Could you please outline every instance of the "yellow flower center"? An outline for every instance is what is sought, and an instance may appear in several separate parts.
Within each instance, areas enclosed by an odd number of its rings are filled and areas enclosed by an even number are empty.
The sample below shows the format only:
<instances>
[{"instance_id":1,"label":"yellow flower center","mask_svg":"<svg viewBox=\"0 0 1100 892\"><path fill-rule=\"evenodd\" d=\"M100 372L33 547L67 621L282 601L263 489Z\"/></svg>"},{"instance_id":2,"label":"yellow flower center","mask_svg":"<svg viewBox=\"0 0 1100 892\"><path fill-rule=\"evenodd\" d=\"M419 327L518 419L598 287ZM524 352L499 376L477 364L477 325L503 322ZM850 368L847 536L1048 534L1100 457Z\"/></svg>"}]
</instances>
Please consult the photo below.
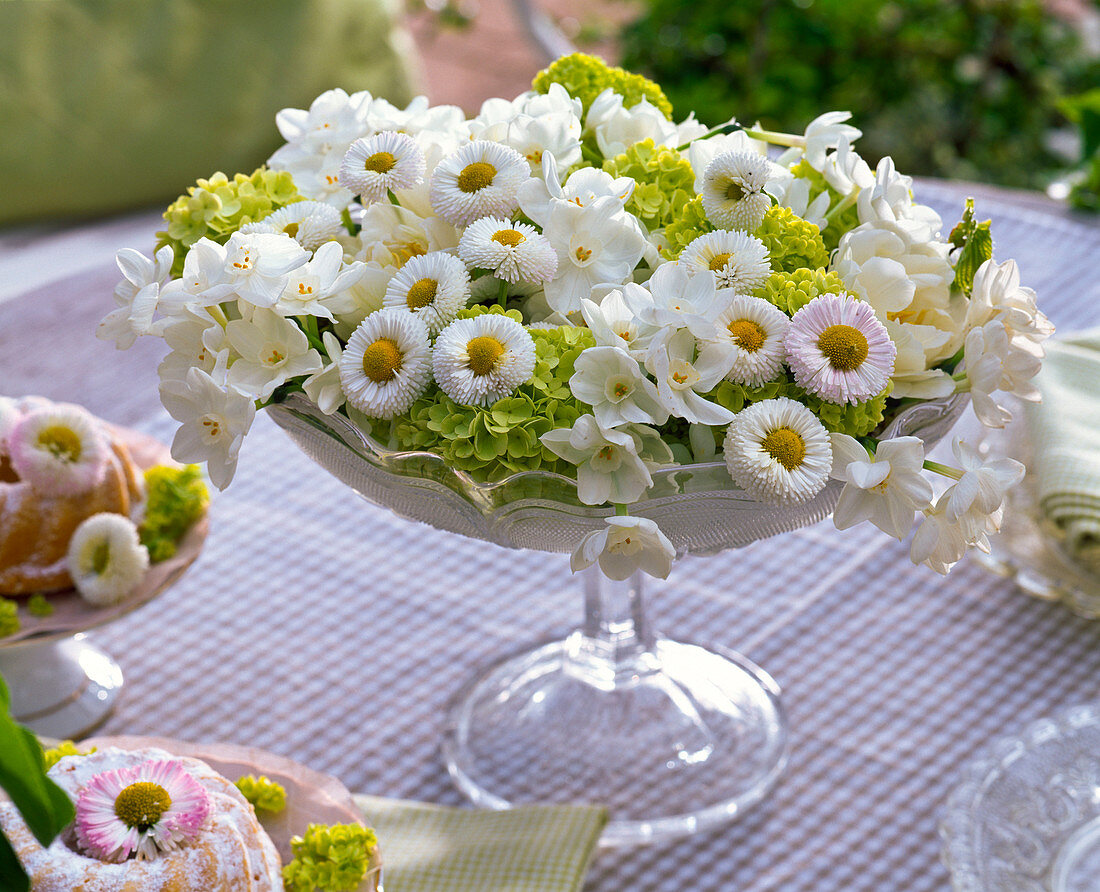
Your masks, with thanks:
<instances>
[{"instance_id":1,"label":"yellow flower center","mask_svg":"<svg viewBox=\"0 0 1100 892\"><path fill-rule=\"evenodd\" d=\"M283 232L290 237L294 239L297 235L299 230L299 223L295 222L287 223L283 228Z\"/></svg>"},{"instance_id":2,"label":"yellow flower center","mask_svg":"<svg viewBox=\"0 0 1100 892\"><path fill-rule=\"evenodd\" d=\"M508 247L515 247L526 241L526 237L521 233L513 229L498 230L491 238L494 241Z\"/></svg>"},{"instance_id":3,"label":"yellow flower center","mask_svg":"<svg viewBox=\"0 0 1100 892\"><path fill-rule=\"evenodd\" d=\"M580 262L585 262L589 260L593 253L591 249L587 249L581 246L576 249L575 255Z\"/></svg>"},{"instance_id":4,"label":"yellow flower center","mask_svg":"<svg viewBox=\"0 0 1100 892\"><path fill-rule=\"evenodd\" d=\"M736 201L741 201L745 196L745 191L741 184L731 180L727 184L725 191L725 196L727 200Z\"/></svg>"},{"instance_id":5,"label":"yellow flower center","mask_svg":"<svg viewBox=\"0 0 1100 892\"><path fill-rule=\"evenodd\" d=\"M619 383L614 386L613 392L616 399L622 399L630 392L628 387L624 383Z\"/></svg>"},{"instance_id":6,"label":"yellow flower center","mask_svg":"<svg viewBox=\"0 0 1100 892\"><path fill-rule=\"evenodd\" d=\"M688 377L687 373L678 372L671 375L672 379L677 383L681 384L685 382Z\"/></svg>"},{"instance_id":7,"label":"yellow flower center","mask_svg":"<svg viewBox=\"0 0 1100 892\"><path fill-rule=\"evenodd\" d=\"M465 167L460 173L457 180L458 188L465 193L474 193L493 184L497 170L493 165L486 162L473 162Z\"/></svg>"},{"instance_id":8,"label":"yellow flower center","mask_svg":"<svg viewBox=\"0 0 1100 892\"><path fill-rule=\"evenodd\" d=\"M312 295L314 290L312 286L307 285L304 283L299 283L298 288L298 292L299 296L307 296Z\"/></svg>"},{"instance_id":9,"label":"yellow flower center","mask_svg":"<svg viewBox=\"0 0 1100 892\"><path fill-rule=\"evenodd\" d=\"M597 456L603 460L608 461L612 459L614 452L613 447L609 445L606 445L597 452Z\"/></svg>"},{"instance_id":10,"label":"yellow flower center","mask_svg":"<svg viewBox=\"0 0 1100 892\"><path fill-rule=\"evenodd\" d=\"M388 173L396 165L397 161L396 157L392 153L385 151L381 151L373 154L364 160L364 169L381 174Z\"/></svg>"},{"instance_id":11,"label":"yellow flower center","mask_svg":"<svg viewBox=\"0 0 1100 892\"><path fill-rule=\"evenodd\" d=\"M505 351L504 345L493 336L480 336L472 339L467 343L468 365L475 374L480 376L488 374L496 367L498 361Z\"/></svg>"},{"instance_id":12,"label":"yellow flower center","mask_svg":"<svg viewBox=\"0 0 1100 892\"><path fill-rule=\"evenodd\" d=\"M74 431L67 427L59 425L44 428L38 435L38 446L51 454L56 458L67 463L75 463L80 459L82 452L81 442L79 437Z\"/></svg>"},{"instance_id":13,"label":"yellow flower center","mask_svg":"<svg viewBox=\"0 0 1100 892\"><path fill-rule=\"evenodd\" d=\"M793 470L801 465L806 453L805 443L802 437L792 429L785 427L781 427L770 432L761 442L761 447L776 461L789 471Z\"/></svg>"},{"instance_id":14,"label":"yellow flower center","mask_svg":"<svg viewBox=\"0 0 1100 892\"><path fill-rule=\"evenodd\" d=\"M221 433L220 422L218 418L214 416L208 415L203 417L201 424L204 427L207 434L212 440L218 438Z\"/></svg>"},{"instance_id":15,"label":"yellow flower center","mask_svg":"<svg viewBox=\"0 0 1100 892\"><path fill-rule=\"evenodd\" d=\"M415 242L408 242L410 243L399 244L391 249L395 266L402 267L406 262L414 257L425 255L428 250L422 245Z\"/></svg>"},{"instance_id":16,"label":"yellow flower center","mask_svg":"<svg viewBox=\"0 0 1100 892\"><path fill-rule=\"evenodd\" d=\"M735 344L744 350L751 353L757 352L764 344L766 337L766 332L757 322L747 319L739 319L729 323L727 327Z\"/></svg>"},{"instance_id":17,"label":"yellow flower center","mask_svg":"<svg viewBox=\"0 0 1100 892\"><path fill-rule=\"evenodd\" d=\"M858 368L867 358L869 350L868 342L864 334L856 328L848 325L839 324L825 328L816 345L828 359L833 368L843 371L851 371Z\"/></svg>"},{"instance_id":18,"label":"yellow flower center","mask_svg":"<svg viewBox=\"0 0 1100 892\"><path fill-rule=\"evenodd\" d=\"M721 271L729 262L731 255L730 253L718 253L710 261L708 266L711 271Z\"/></svg>"},{"instance_id":19,"label":"yellow flower center","mask_svg":"<svg viewBox=\"0 0 1100 892\"><path fill-rule=\"evenodd\" d=\"M380 384L392 380L401 369L403 364L403 357L396 342L389 338L378 338L364 352L362 367L366 376L376 383Z\"/></svg>"},{"instance_id":20,"label":"yellow flower center","mask_svg":"<svg viewBox=\"0 0 1100 892\"><path fill-rule=\"evenodd\" d=\"M97 544L94 548L91 562L93 571L97 576L102 574L106 569L109 562L110 550L108 542L104 541Z\"/></svg>"},{"instance_id":21,"label":"yellow flower center","mask_svg":"<svg viewBox=\"0 0 1100 892\"><path fill-rule=\"evenodd\" d=\"M437 295L438 281L427 278L422 278L413 284L408 291L406 300L408 308L415 310L423 308L431 304Z\"/></svg>"},{"instance_id":22,"label":"yellow flower center","mask_svg":"<svg viewBox=\"0 0 1100 892\"><path fill-rule=\"evenodd\" d=\"M143 832L156 824L170 807L172 802L168 792L160 785L149 782L138 782L125 787L116 798L114 808L116 816L129 828L135 828Z\"/></svg>"}]
</instances>

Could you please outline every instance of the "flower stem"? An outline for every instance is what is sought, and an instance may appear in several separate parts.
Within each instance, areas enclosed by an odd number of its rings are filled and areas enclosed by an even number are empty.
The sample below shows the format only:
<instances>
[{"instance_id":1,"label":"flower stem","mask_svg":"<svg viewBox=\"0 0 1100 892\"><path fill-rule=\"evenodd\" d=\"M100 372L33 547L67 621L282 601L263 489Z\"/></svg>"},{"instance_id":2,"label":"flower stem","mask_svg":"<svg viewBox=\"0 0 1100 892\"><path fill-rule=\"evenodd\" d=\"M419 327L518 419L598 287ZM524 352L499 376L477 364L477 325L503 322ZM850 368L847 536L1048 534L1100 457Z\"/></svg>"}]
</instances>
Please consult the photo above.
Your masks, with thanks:
<instances>
[{"instance_id":1,"label":"flower stem","mask_svg":"<svg viewBox=\"0 0 1100 892\"><path fill-rule=\"evenodd\" d=\"M719 135L727 135L742 129L740 123L732 122L714 128L703 135L681 145L675 148L677 152L681 152L690 147L691 143L700 140L704 140Z\"/></svg>"},{"instance_id":2,"label":"flower stem","mask_svg":"<svg viewBox=\"0 0 1100 892\"><path fill-rule=\"evenodd\" d=\"M309 315L296 317L311 346L318 350L322 355L327 356L327 351L320 337L316 317Z\"/></svg>"},{"instance_id":3,"label":"flower stem","mask_svg":"<svg viewBox=\"0 0 1100 892\"><path fill-rule=\"evenodd\" d=\"M771 144L776 145L790 147L805 147L805 136L773 131L750 129L746 128L744 131L746 135L752 138L762 140Z\"/></svg>"},{"instance_id":4,"label":"flower stem","mask_svg":"<svg viewBox=\"0 0 1100 892\"><path fill-rule=\"evenodd\" d=\"M629 516L629 506L625 504L616 503L614 507L616 516Z\"/></svg>"},{"instance_id":5,"label":"flower stem","mask_svg":"<svg viewBox=\"0 0 1100 892\"><path fill-rule=\"evenodd\" d=\"M948 466L930 460L926 460L922 463L924 468L933 472L949 478L957 480L961 479L964 473L962 470Z\"/></svg>"},{"instance_id":6,"label":"flower stem","mask_svg":"<svg viewBox=\"0 0 1100 892\"><path fill-rule=\"evenodd\" d=\"M502 279L500 283L498 298L498 303L501 307L506 309L507 298L508 294L508 282Z\"/></svg>"},{"instance_id":7,"label":"flower stem","mask_svg":"<svg viewBox=\"0 0 1100 892\"><path fill-rule=\"evenodd\" d=\"M856 188L827 212L824 219L830 223L835 217L855 204L860 190Z\"/></svg>"}]
</instances>

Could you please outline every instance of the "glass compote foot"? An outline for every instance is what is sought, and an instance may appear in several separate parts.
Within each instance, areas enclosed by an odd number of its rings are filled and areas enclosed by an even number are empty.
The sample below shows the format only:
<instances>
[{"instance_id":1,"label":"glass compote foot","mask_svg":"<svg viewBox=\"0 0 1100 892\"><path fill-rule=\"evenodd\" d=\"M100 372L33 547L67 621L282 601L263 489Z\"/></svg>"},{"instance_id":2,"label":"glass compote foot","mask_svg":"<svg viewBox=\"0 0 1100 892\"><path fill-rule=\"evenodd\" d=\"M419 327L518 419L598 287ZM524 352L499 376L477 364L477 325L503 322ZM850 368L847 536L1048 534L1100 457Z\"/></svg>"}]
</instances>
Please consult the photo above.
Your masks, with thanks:
<instances>
[{"instance_id":1,"label":"glass compote foot","mask_svg":"<svg viewBox=\"0 0 1100 892\"><path fill-rule=\"evenodd\" d=\"M600 840L603 845L636 844L685 835L735 817L764 796L778 778L786 759L787 728L776 682L746 658L664 638L651 630L644 615L641 573L624 582L608 581L595 568L585 573L585 624L563 640L548 643L496 662L458 694L449 711L443 749L449 771L459 787L476 804L498 809L527 802L568 801L604 803L613 817Z\"/></svg>"}]
</instances>

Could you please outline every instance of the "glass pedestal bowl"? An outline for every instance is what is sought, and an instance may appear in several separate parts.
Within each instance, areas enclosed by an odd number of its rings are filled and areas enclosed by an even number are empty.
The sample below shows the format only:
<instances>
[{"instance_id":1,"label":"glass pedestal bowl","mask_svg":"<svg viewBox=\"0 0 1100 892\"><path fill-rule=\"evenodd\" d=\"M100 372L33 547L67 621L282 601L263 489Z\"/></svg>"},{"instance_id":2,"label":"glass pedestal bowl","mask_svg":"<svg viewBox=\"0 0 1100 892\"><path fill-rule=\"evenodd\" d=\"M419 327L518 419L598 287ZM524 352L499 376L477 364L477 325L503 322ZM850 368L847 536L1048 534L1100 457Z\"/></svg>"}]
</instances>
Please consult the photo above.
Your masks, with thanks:
<instances>
[{"instance_id":1,"label":"glass pedestal bowl","mask_svg":"<svg viewBox=\"0 0 1100 892\"><path fill-rule=\"evenodd\" d=\"M665 639L645 619L641 574L618 584L591 570L584 577L585 623L565 639L543 643L491 664L455 697L448 715L443 752L455 784L476 804L499 809L518 803L587 801L607 805L611 818L601 841L605 845L637 844L689 834L739 816L773 787L786 761L788 731L777 684L743 655ZM574 480L552 472L521 472L494 483L479 482L431 452L394 452L373 441L342 416L326 416L299 393L268 410L304 453L367 499L411 520L508 547L570 554L587 533L604 528L612 509L581 504ZM815 523L831 514L841 487L835 480L807 504L781 508L756 502L733 483L722 461L657 470L645 499L630 506L631 514L654 520L680 553L712 554ZM945 435L966 406L965 397L916 405L899 412L885 429L886 436L914 434L931 443Z\"/></svg>"}]
</instances>

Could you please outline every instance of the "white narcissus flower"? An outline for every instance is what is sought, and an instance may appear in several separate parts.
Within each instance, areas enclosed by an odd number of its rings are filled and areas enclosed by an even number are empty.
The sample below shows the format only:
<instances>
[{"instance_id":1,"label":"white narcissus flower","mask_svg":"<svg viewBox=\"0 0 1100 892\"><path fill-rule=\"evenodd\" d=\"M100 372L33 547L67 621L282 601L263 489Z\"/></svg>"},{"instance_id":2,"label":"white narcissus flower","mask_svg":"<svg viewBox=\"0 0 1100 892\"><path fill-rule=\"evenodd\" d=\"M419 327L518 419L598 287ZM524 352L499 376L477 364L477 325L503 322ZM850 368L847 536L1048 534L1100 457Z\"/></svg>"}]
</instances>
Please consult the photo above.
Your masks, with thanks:
<instances>
[{"instance_id":1,"label":"white narcissus flower","mask_svg":"<svg viewBox=\"0 0 1100 892\"><path fill-rule=\"evenodd\" d=\"M553 279L558 265L558 255L547 239L534 226L501 218L486 217L472 223L464 232L459 242L458 255L469 268L490 270L499 278L511 283L541 284Z\"/></svg>"},{"instance_id":2,"label":"white narcissus flower","mask_svg":"<svg viewBox=\"0 0 1100 892\"><path fill-rule=\"evenodd\" d=\"M833 478L846 482L833 513L834 524L841 531L865 520L897 539L902 540L913 525L914 513L931 507L933 492L930 481L922 474L924 458L924 443L917 437L900 437L879 442L873 455L854 437L832 432Z\"/></svg>"},{"instance_id":3,"label":"white narcissus flower","mask_svg":"<svg viewBox=\"0 0 1100 892\"><path fill-rule=\"evenodd\" d=\"M706 217L713 225L722 229L754 232L761 224L773 200L765 189L774 177L771 166L767 159L753 152L726 152L715 157L704 171L703 188L700 193Z\"/></svg>"},{"instance_id":4,"label":"white narcissus flower","mask_svg":"<svg viewBox=\"0 0 1100 892\"><path fill-rule=\"evenodd\" d=\"M820 170L829 185L844 197L862 189L872 187L874 183L874 175L869 166L851 147L850 139L843 135L837 141L837 148L823 159Z\"/></svg>"},{"instance_id":5,"label":"white narcissus flower","mask_svg":"<svg viewBox=\"0 0 1100 892\"><path fill-rule=\"evenodd\" d=\"M357 216L361 229L350 252L357 259L387 267L399 268L413 257L436 251L446 251L458 246L459 235L455 227L428 210L425 217L407 208L382 202L370 206Z\"/></svg>"},{"instance_id":6,"label":"white narcissus flower","mask_svg":"<svg viewBox=\"0 0 1100 892\"><path fill-rule=\"evenodd\" d=\"M128 349L140 335L161 336L167 323L165 319L154 320L161 288L169 281L174 258L172 246L166 245L158 249L152 261L134 249L121 249L116 256L116 262L124 279L115 287L114 298L117 308L104 317L97 326L96 334L99 339L114 341L117 349Z\"/></svg>"},{"instance_id":7,"label":"white narcissus flower","mask_svg":"<svg viewBox=\"0 0 1100 892\"><path fill-rule=\"evenodd\" d=\"M623 288L623 297L630 309L641 322L663 331L687 328L697 337L705 339L714 337L717 318L728 303L728 295L720 295L711 276L692 276L686 264L671 262L659 266L644 288L628 285Z\"/></svg>"},{"instance_id":8,"label":"white narcissus flower","mask_svg":"<svg viewBox=\"0 0 1100 892\"><path fill-rule=\"evenodd\" d=\"M200 307L194 307L186 310L167 327L164 334L164 339L170 350L158 367L158 374L161 380L183 379L191 367L199 368L220 381L224 381L230 357L230 348L226 340L223 324L215 320L208 310Z\"/></svg>"},{"instance_id":9,"label":"white narcissus flower","mask_svg":"<svg viewBox=\"0 0 1100 892\"><path fill-rule=\"evenodd\" d=\"M731 371L735 350L731 343L721 341L699 342L689 329L672 330L668 329L653 341L646 358L646 368L654 376L661 401L670 414L696 424L719 425L730 423L735 414L723 407L707 400L701 395L713 389Z\"/></svg>"},{"instance_id":10,"label":"white narcissus flower","mask_svg":"<svg viewBox=\"0 0 1100 892\"><path fill-rule=\"evenodd\" d=\"M658 326L641 321L631 309L624 297L624 291L636 290L640 295L639 299L648 304L652 304L652 294L642 287L629 282L621 289L612 289L599 300L583 299L581 309L585 322L600 346L623 348L636 357L644 355L652 339L660 330Z\"/></svg>"},{"instance_id":11,"label":"white narcissus flower","mask_svg":"<svg viewBox=\"0 0 1100 892\"><path fill-rule=\"evenodd\" d=\"M541 435L540 440L549 451L577 466L578 497L584 504L597 505L608 503L629 504L637 501L653 482L643 452L661 442L656 430L642 426L631 426L610 430L601 428L593 415L582 415L570 429L558 428Z\"/></svg>"},{"instance_id":12,"label":"white narcissus flower","mask_svg":"<svg viewBox=\"0 0 1100 892\"><path fill-rule=\"evenodd\" d=\"M829 434L814 413L800 403L785 397L753 403L737 414L727 430L723 445L725 462L733 480L754 498L767 503L783 505L804 503L817 495L827 484L833 463Z\"/></svg>"},{"instance_id":13,"label":"white narcissus flower","mask_svg":"<svg viewBox=\"0 0 1100 892\"><path fill-rule=\"evenodd\" d=\"M294 322L270 310L255 309L249 319L230 320L225 329L226 340L236 355L229 366L227 383L260 400L267 400L276 388L291 378L321 370L321 359L317 350L311 347L305 334Z\"/></svg>"},{"instance_id":14,"label":"white narcissus flower","mask_svg":"<svg viewBox=\"0 0 1100 892\"><path fill-rule=\"evenodd\" d=\"M302 385L304 391L325 415L334 414L346 402L339 375L339 365L343 350L339 340L330 332L323 332L322 339L330 363L306 379Z\"/></svg>"},{"instance_id":15,"label":"white narcissus flower","mask_svg":"<svg viewBox=\"0 0 1100 892\"><path fill-rule=\"evenodd\" d=\"M984 262L975 273L970 299L967 309L966 326L968 330L985 324L995 319L1001 320L1012 339L1022 338L1038 344L1054 333L1054 327L1036 305L1036 294L1032 289L1020 286L1019 269L1013 259L1000 264L991 259Z\"/></svg>"},{"instance_id":16,"label":"white narcissus flower","mask_svg":"<svg viewBox=\"0 0 1100 892\"><path fill-rule=\"evenodd\" d=\"M395 274L386 287L383 305L389 307L401 307L417 315L426 325L430 335L434 336L445 326L451 322L466 305L470 296L470 278L464 263L453 255L442 252L433 252L412 258Z\"/></svg>"},{"instance_id":17,"label":"white narcissus flower","mask_svg":"<svg viewBox=\"0 0 1100 892\"><path fill-rule=\"evenodd\" d=\"M161 401L170 415L181 424L173 440L171 450L173 458L182 463L206 463L211 481L220 489L225 489L231 481L236 469L240 447L253 422L256 411L254 399L229 385L222 386L202 369L191 367L183 379L162 380L160 386Z\"/></svg>"},{"instance_id":18,"label":"white narcissus flower","mask_svg":"<svg viewBox=\"0 0 1100 892\"><path fill-rule=\"evenodd\" d=\"M231 285L232 291L240 300L258 307L270 308L278 302L289 280L289 273L309 262L310 254L291 237L280 234L244 234L236 231L225 246L224 280ZM206 292L206 304L220 303L224 296L212 301L210 292Z\"/></svg>"},{"instance_id":19,"label":"white narcissus flower","mask_svg":"<svg viewBox=\"0 0 1100 892\"><path fill-rule=\"evenodd\" d=\"M311 200L293 202L277 210L262 220L241 226L240 231L246 234L262 233L288 235L309 251L315 251L325 243L347 235L339 210L327 204Z\"/></svg>"},{"instance_id":20,"label":"white narcissus flower","mask_svg":"<svg viewBox=\"0 0 1100 892\"><path fill-rule=\"evenodd\" d=\"M111 513L98 513L87 518L77 527L70 539L67 554L67 567L77 590L84 599L95 606L106 607L123 600L141 581L149 565L148 549L140 543L137 527L127 516Z\"/></svg>"},{"instance_id":21,"label":"white narcissus flower","mask_svg":"<svg viewBox=\"0 0 1100 892\"><path fill-rule=\"evenodd\" d=\"M110 455L110 446L97 420L82 408L74 405L54 404L28 411L12 423L7 431L6 444L12 468L21 480L27 481L33 490L46 496L67 497L78 496L92 488L103 478Z\"/></svg>"},{"instance_id":22,"label":"white narcissus flower","mask_svg":"<svg viewBox=\"0 0 1100 892\"><path fill-rule=\"evenodd\" d=\"M774 193L779 206L788 208L797 216L817 226L820 231L824 231L828 226L827 214L831 203L831 196L828 190L823 190L812 199L810 197L813 184L808 178L791 176L779 181L782 185Z\"/></svg>"},{"instance_id":23,"label":"white narcissus flower","mask_svg":"<svg viewBox=\"0 0 1100 892\"><path fill-rule=\"evenodd\" d=\"M544 234L558 254L558 268L554 279L545 285L546 298L552 309L564 315L580 311L582 299L590 297L593 287L601 283L622 283L628 278L644 254L647 244L638 227L637 220L622 210L620 201L613 198L601 198L584 208L570 202L555 200L552 204Z\"/></svg>"},{"instance_id":24,"label":"white narcissus flower","mask_svg":"<svg viewBox=\"0 0 1100 892\"><path fill-rule=\"evenodd\" d=\"M432 354L432 370L440 389L461 405L488 406L512 393L532 377L536 360L535 346L530 334L517 322L508 316L488 313L470 319L457 319L444 328L436 339Z\"/></svg>"},{"instance_id":25,"label":"white narcissus flower","mask_svg":"<svg viewBox=\"0 0 1100 892\"><path fill-rule=\"evenodd\" d=\"M860 223L873 223L883 221L891 223L900 223L921 240L928 241L936 239L942 227L942 220L934 210L926 206L915 204L912 197L912 178L896 172L891 157L884 157L879 161L873 184L860 190L858 197L857 206Z\"/></svg>"},{"instance_id":26,"label":"white narcissus flower","mask_svg":"<svg viewBox=\"0 0 1100 892\"><path fill-rule=\"evenodd\" d=\"M591 406L597 422L602 428L612 428L626 423L663 424L668 420L669 411L661 402L655 385L642 372L637 360L618 347L599 346L586 349L575 359L575 372L569 380L570 390L578 400Z\"/></svg>"},{"instance_id":27,"label":"white narcissus flower","mask_svg":"<svg viewBox=\"0 0 1100 892\"><path fill-rule=\"evenodd\" d=\"M357 284L366 274L366 265L359 261L344 265L342 245L330 240L318 248L311 259L291 272L281 295L273 307L274 311L284 316L317 316L331 321L335 319L331 306L343 307L347 300L342 293Z\"/></svg>"},{"instance_id":28,"label":"white narcissus flower","mask_svg":"<svg viewBox=\"0 0 1100 892\"><path fill-rule=\"evenodd\" d=\"M352 334L338 362L340 381L348 403L371 418L389 419L407 410L427 388L431 380L431 347L428 330L424 322L406 309L389 306L368 316Z\"/></svg>"},{"instance_id":29,"label":"white narcissus flower","mask_svg":"<svg viewBox=\"0 0 1100 892\"><path fill-rule=\"evenodd\" d=\"M955 523L969 513L981 515L992 515L1002 506L1007 490L1021 481L1025 473L1025 465L1007 457L986 462L977 450L957 437L952 444L953 452L962 469L963 473L951 490L946 509L947 517Z\"/></svg>"},{"instance_id":30,"label":"white narcissus flower","mask_svg":"<svg viewBox=\"0 0 1100 892\"><path fill-rule=\"evenodd\" d=\"M824 167L827 151L837 149L842 139L851 144L862 135L862 131L846 123L851 117L851 111L832 111L821 114L808 124L802 136L795 139L794 144L800 155L816 170L821 171ZM795 156L791 153L786 153L783 160L793 160Z\"/></svg>"},{"instance_id":31,"label":"white narcissus flower","mask_svg":"<svg viewBox=\"0 0 1100 892\"><path fill-rule=\"evenodd\" d=\"M339 172L339 183L359 197L364 205L382 201L393 191L412 188L423 181L426 165L424 153L413 139L404 133L385 131L366 138L355 139L344 155Z\"/></svg>"},{"instance_id":32,"label":"white narcissus flower","mask_svg":"<svg viewBox=\"0 0 1100 892\"><path fill-rule=\"evenodd\" d=\"M585 132L594 134L601 154L606 158L612 158L627 151L630 146L647 139L653 139L655 145L666 145L678 135L678 128L655 106L644 97L629 109L625 108L622 95L609 88L600 93L592 102L584 121Z\"/></svg>"},{"instance_id":33,"label":"white narcissus flower","mask_svg":"<svg viewBox=\"0 0 1100 892\"><path fill-rule=\"evenodd\" d=\"M766 282L771 272L768 249L761 240L744 232L719 229L698 237L685 247L680 256L680 262L686 265L693 273L708 272L713 278L717 289L729 289L740 294L750 294Z\"/></svg>"},{"instance_id":34,"label":"white narcissus flower","mask_svg":"<svg viewBox=\"0 0 1100 892\"><path fill-rule=\"evenodd\" d=\"M937 500L934 508L924 510L924 517L913 538L910 550L910 558L914 564L925 564L942 575L946 575L954 564L962 558L969 543L968 531L962 526L951 521L946 515L946 503L950 496L950 489Z\"/></svg>"},{"instance_id":35,"label":"white narcissus flower","mask_svg":"<svg viewBox=\"0 0 1100 892\"><path fill-rule=\"evenodd\" d=\"M610 174L596 168L584 167L575 170L563 185L559 178L559 166L552 156L544 156L542 164L542 177L532 177L520 187L517 194L521 208L525 215L537 224L545 228L555 199L569 202L586 208L601 198L614 198L623 210L637 183L630 177L613 178Z\"/></svg>"},{"instance_id":36,"label":"white narcissus flower","mask_svg":"<svg viewBox=\"0 0 1100 892\"><path fill-rule=\"evenodd\" d=\"M967 333L964 343L965 372L975 414L987 427L1001 428L1012 418L1011 413L994 401L992 394L998 391L1009 392L1024 400L1039 402L1041 394L1031 381L1040 370L1044 351L1041 344L1023 337L1011 338L1003 320L995 318L981 326L973 329Z\"/></svg>"},{"instance_id":37,"label":"white narcissus flower","mask_svg":"<svg viewBox=\"0 0 1100 892\"><path fill-rule=\"evenodd\" d=\"M571 571L576 572L597 563L604 575L613 580L625 580L639 570L657 578L664 579L668 576L676 556L675 548L653 520L629 516L606 517L607 528L590 533L584 537L571 557Z\"/></svg>"},{"instance_id":38,"label":"white narcissus flower","mask_svg":"<svg viewBox=\"0 0 1100 892\"><path fill-rule=\"evenodd\" d=\"M432 206L442 219L456 226L466 226L482 216L509 217L518 208L517 190L530 176L530 168L525 158L513 149L495 142L476 140L463 146L456 152L442 159L433 172L430 184L430 198Z\"/></svg>"}]
</instances>

